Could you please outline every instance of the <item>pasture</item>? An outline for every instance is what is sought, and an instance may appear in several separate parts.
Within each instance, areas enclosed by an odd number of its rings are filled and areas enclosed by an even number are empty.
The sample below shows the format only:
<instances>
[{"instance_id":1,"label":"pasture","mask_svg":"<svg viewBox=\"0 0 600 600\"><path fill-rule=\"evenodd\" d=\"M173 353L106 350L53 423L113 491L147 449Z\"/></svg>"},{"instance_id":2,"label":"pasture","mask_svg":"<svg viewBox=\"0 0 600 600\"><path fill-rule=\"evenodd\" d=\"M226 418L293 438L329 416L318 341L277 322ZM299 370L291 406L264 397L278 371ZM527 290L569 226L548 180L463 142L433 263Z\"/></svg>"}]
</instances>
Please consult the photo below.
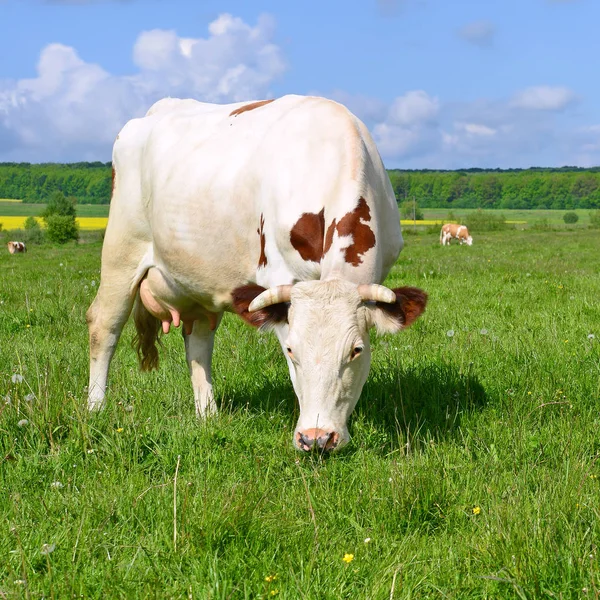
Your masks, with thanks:
<instances>
[{"instance_id":1,"label":"pasture","mask_svg":"<svg viewBox=\"0 0 600 600\"><path fill-rule=\"evenodd\" d=\"M0 598L287 598L291 599L486 598L600 598L599 542L600 538L600 256L597 230L556 232L509 231L476 235L474 246L439 247L438 233L406 237L406 246L386 284L422 286L430 295L427 312L413 327L398 335L373 338L373 366L350 426L352 441L346 449L329 457L296 454L290 440L298 410L284 360L273 335L260 335L229 314L217 334L213 376L221 413L205 423L197 423L180 333L163 336L160 371L141 375L130 345L134 328L128 324L114 359L106 411L91 416L86 412L87 334L84 314L99 284L100 243L33 247L26 255L0 256Z\"/></svg>"}]
</instances>

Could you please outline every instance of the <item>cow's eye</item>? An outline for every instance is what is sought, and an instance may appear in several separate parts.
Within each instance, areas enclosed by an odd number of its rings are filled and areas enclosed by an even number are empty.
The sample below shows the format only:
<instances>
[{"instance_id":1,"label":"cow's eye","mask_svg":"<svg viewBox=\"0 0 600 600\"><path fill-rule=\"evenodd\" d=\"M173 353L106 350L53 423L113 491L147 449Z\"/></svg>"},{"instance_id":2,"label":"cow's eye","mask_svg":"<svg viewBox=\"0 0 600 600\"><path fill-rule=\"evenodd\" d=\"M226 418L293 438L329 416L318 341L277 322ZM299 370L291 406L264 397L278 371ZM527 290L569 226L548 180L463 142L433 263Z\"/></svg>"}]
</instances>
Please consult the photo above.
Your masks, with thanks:
<instances>
[{"instance_id":1,"label":"cow's eye","mask_svg":"<svg viewBox=\"0 0 600 600\"><path fill-rule=\"evenodd\" d=\"M363 349L363 347L361 346L356 346L352 351L351 355L351 359L353 359L360 355L362 353Z\"/></svg>"}]
</instances>

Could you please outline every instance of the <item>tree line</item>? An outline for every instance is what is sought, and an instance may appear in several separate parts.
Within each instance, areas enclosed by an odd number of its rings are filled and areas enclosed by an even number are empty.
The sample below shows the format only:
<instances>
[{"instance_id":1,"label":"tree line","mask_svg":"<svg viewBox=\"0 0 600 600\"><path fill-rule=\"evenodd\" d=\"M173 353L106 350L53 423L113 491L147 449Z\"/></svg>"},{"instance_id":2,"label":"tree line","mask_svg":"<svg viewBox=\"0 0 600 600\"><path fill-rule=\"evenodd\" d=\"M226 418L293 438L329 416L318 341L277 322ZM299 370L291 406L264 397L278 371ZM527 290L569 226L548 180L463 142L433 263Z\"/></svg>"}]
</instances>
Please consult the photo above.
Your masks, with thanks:
<instances>
[{"instance_id":1,"label":"tree line","mask_svg":"<svg viewBox=\"0 0 600 600\"><path fill-rule=\"evenodd\" d=\"M519 169L486 171L479 169L456 171L412 171L390 170L389 174L398 202L415 199L421 207L441 208L555 209L600 208L600 168L584 169L570 166L558 169L533 168L524 170Z\"/></svg>"},{"instance_id":2,"label":"tree line","mask_svg":"<svg viewBox=\"0 0 600 600\"><path fill-rule=\"evenodd\" d=\"M80 162L69 164L47 163L38 164L22 163L0 163L0 198L18 199L28 203L47 203L54 192L62 192L65 196L76 198L79 204L109 204L112 187L112 170L111 163L93 162Z\"/></svg>"},{"instance_id":3,"label":"tree line","mask_svg":"<svg viewBox=\"0 0 600 600\"><path fill-rule=\"evenodd\" d=\"M388 170L398 203L415 198L422 208L440 208L560 209L589 208L600 208L600 168L563 167L554 169L540 168L500 170L469 169L457 171L411 170ZM75 197L80 204L109 204L112 187L112 174L111 163L93 162L80 162L68 164L58 164L0 163L0 198L20 199L26 202L47 203L53 192L59 191L68 197Z\"/></svg>"}]
</instances>

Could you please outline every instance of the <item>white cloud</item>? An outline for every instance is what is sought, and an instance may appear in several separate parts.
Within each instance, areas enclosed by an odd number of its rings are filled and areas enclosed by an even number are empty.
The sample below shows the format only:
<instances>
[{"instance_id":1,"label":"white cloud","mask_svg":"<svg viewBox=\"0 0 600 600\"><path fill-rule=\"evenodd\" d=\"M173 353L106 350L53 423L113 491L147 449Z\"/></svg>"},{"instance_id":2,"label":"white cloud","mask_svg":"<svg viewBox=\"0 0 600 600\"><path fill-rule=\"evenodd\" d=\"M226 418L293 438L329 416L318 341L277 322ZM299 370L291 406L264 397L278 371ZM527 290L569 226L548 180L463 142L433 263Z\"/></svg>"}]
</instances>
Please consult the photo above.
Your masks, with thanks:
<instances>
[{"instance_id":1,"label":"white cloud","mask_svg":"<svg viewBox=\"0 0 600 600\"><path fill-rule=\"evenodd\" d=\"M436 142L440 135L436 121L439 110L439 101L422 90L415 90L398 97L392 102L385 120L375 125L373 129L374 137L382 154L397 157L420 155L429 147Z\"/></svg>"},{"instance_id":2,"label":"white cloud","mask_svg":"<svg viewBox=\"0 0 600 600\"><path fill-rule=\"evenodd\" d=\"M372 127L373 136L387 166L402 168L528 167L533 165L600 164L600 125L577 130L573 128L569 115L554 112L567 101L515 102L514 98L521 98L522 92L504 100L482 99L472 102L444 103L421 90L420 92L408 92L391 103L386 117Z\"/></svg>"},{"instance_id":3,"label":"white cloud","mask_svg":"<svg viewBox=\"0 0 600 600\"><path fill-rule=\"evenodd\" d=\"M111 144L118 131L129 118L144 114L152 103L164 96L192 97L209 102L225 102L265 98L272 82L286 70L281 49L273 43L274 20L267 16L260 17L254 27L231 15L223 14L210 24L207 38L181 38L174 31L158 30L142 32L135 43L133 53L138 72L127 76L114 76L100 66L84 61L73 48L59 44L50 44L42 50L35 78L0 82L0 160L109 160Z\"/></svg>"},{"instance_id":4,"label":"white cloud","mask_svg":"<svg viewBox=\"0 0 600 600\"><path fill-rule=\"evenodd\" d=\"M559 111L564 109L571 104L575 102L577 98L574 92L565 87L555 86L533 86L517 93L512 99L512 105L519 108L535 110L554 111Z\"/></svg>"},{"instance_id":5,"label":"white cloud","mask_svg":"<svg viewBox=\"0 0 600 600\"><path fill-rule=\"evenodd\" d=\"M481 46L488 45L492 43L495 32L495 28L494 23L484 20L468 23L458 30L458 35L466 41Z\"/></svg>"}]
</instances>

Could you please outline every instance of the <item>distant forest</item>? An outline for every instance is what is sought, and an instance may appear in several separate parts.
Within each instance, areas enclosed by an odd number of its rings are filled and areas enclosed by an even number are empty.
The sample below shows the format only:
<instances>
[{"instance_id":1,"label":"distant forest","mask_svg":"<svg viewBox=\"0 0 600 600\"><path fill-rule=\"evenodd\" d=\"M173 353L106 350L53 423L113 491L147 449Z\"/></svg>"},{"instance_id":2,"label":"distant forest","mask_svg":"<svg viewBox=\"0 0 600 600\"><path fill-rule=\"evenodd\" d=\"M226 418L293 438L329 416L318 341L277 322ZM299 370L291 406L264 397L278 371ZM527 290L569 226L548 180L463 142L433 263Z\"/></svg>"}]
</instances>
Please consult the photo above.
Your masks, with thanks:
<instances>
[{"instance_id":1,"label":"distant forest","mask_svg":"<svg viewBox=\"0 0 600 600\"><path fill-rule=\"evenodd\" d=\"M388 170L398 202L415 199L422 208L454 208L551 209L600 208L600 168L561 167L500 170L470 169L455 171L413 170ZM60 190L67 196L74 196L80 204L106 204L110 202L111 188L111 163L93 162L81 162L69 164L58 164L0 163L0 198L20 199L26 202L45 203L53 191Z\"/></svg>"}]
</instances>

